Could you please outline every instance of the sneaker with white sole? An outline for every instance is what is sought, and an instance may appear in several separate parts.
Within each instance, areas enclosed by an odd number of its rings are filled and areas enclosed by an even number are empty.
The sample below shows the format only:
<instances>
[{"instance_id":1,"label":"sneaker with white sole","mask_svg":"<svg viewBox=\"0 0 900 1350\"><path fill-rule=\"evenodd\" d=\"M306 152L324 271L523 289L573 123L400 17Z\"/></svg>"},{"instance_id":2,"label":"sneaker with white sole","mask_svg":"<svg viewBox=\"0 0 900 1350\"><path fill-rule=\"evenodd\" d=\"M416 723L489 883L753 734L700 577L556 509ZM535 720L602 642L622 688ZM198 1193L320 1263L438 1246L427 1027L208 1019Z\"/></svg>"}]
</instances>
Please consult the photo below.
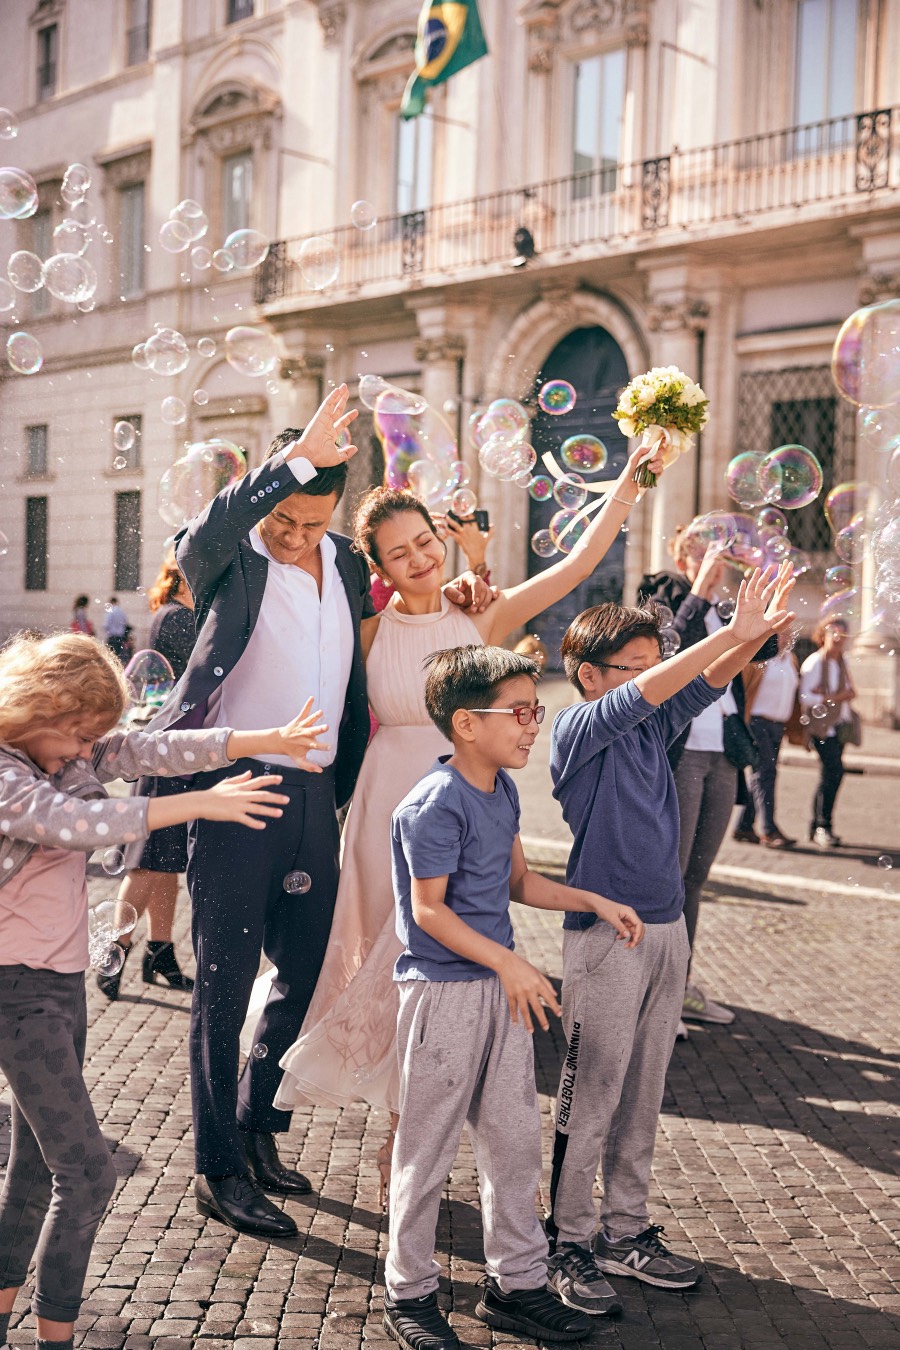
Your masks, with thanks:
<instances>
[{"instance_id":1,"label":"sneaker with white sole","mask_svg":"<svg viewBox=\"0 0 900 1350\"><path fill-rule=\"evenodd\" d=\"M683 1019L726 1025L730 1025L735 1019L735 1014L732 1010L708 998L702 990L696 985L688 983L683 1002L682 1015Z\"/></svg>"},{"instance_id":2,"label":"sneaker with white sole","mask_svg":"<svg viewBox=\"0 0 900 1350\"><path fill-rule=\"evenodd\" d=\"M594 1244L597 1265L605 1274L630 1277L660 1288L683 1289L691 1287L700 1280L702 1272L697 1264L678 1256L665 1247L661 1239L664 1229L662 1225L652 1225L636 1236L609 1240L601 1232L595 1237Z\"/></svg>"},{"instance_id":3,"label":"sneaker with white sole","mask_svg":"<svg viewBox=\"0 0 900 1350\"><path fill-rule=\"evenodd\" d=\"M688 1028L683 1020L679 1020L678 1026L676 1032L676 1041L687 1041L689 1038L689 1032Z\"/></svg>"},{"instance_id":4,"label":"sneaker with white sole","mask_svg":"<svg viewBox=\"0 0 900 1350\"><path fill-rule=\"evenodd\" d=\"M593 1254L588 1248L572 1243L561 1243L549 1260L547 1287L567 1306L592 1317L613 1315L621 1312L622 1306L615 1292L601 1272Z\"/></svg>"}]
</instances>

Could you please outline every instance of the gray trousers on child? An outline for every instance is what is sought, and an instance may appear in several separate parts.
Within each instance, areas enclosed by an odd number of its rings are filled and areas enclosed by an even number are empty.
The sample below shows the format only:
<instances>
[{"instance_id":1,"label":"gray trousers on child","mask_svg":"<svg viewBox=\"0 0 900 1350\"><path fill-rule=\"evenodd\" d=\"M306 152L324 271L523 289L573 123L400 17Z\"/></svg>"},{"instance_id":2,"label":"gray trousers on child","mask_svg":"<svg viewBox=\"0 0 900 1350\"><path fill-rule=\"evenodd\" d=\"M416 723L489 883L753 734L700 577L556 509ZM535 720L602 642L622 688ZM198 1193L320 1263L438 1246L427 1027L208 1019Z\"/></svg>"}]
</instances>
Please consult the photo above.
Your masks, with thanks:
<instances>
[{"instance_id":1,"label":"gray trousers on child","mask_svg":"<svg viewBox=\"0 0 900 1350\"><path fill-rule=\"evenodd\" d=\"M94 1237L115 1185L116 1175L108 1148L101 1133L82 1076L87 1024L84 973L62 973L18 965L0 967L0 1068L8 1080L13 1097L11 1151L0 1206L0 1290L23 1286L31 1259L36 1254L36 1280L32 1308L35 1315L62 1323L77 1320Z\"/></svg>"},{"instance_id":2,"label":"gray trousers on child","mask_svg":"<svg viewBox=\"0 0 900 1350\"><path fill-rule=\"evenodd\" d=\"M649 1180L666 1075L682 1007L689 954L684 919L668 924L646 924L644 941L633 951L626 948L610 925L600 922L585 930L564 932L562 1008L568 1047L559 1085L552 1170L550 1235L558 1242L590 1246L596 1227L593 1187L599 1166L603 1174L602 1225L613 1237L633 1236L647 1228Z\"/></svg>"},{"instance_id":3,"label":"gray trousers on child","mask_svg":"<svg viewBox=\"0 0 900 1350\"><path fill-rule=\"evenodd\" d=\"M520 1023L514 1024L498 977L462 982L407 981L399 986L398 1049L401 1076L399 1121L393 1155L390 1213L390 1244L385 1271L386 1292L392 1300L418 1298L437 1289L440 1269L433 1256L441 1195L456 1155L463 1126L467 1122L478 1168L486 1270L505 1291L540 1288L546 1284L547 1242L537 1216L535 1202L541 1174L540 1117L535 1083L532 1038Z\"/></svg>"}]
</instances>

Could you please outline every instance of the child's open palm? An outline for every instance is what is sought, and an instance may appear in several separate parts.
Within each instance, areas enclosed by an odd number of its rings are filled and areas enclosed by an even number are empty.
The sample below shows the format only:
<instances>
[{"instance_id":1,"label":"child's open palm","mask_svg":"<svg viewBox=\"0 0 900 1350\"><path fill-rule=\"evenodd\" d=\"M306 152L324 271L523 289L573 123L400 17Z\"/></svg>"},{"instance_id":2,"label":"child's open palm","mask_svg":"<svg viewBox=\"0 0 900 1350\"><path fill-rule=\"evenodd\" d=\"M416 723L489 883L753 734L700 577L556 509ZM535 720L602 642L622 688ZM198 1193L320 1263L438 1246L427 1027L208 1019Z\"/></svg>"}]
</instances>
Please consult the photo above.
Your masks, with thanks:
<instances>
[{"instance_id":1,"label":"child's open palm","mask_svg":"<svg viewBox=\"0 0 900 1350\"><path fill-rule=\"evenodd\" d=\"M783 607L794 585L791 562L785 561L777 570L771 566L761 570L757 568L740 585L734 614L728 627L739 644L761 640L770 633L779 631L790 624L796 616Z\"/></svg>"},{"instance_id":2,"label":"child's open palm","mask_svg":"<svg viewBox=\"0 0 900 1350\"><path fill-rule=\"evenodd\" d=\"M331 747L319 739L328 729L328 724L321 721L322 715L320 710L312 711L313 699L309 697L297 717L278 731L282 746L279 752L290 756L301 770L314 773L321 773L321 768L306 757L312 749L327 750Z\"/></svg>"}]
</instances>

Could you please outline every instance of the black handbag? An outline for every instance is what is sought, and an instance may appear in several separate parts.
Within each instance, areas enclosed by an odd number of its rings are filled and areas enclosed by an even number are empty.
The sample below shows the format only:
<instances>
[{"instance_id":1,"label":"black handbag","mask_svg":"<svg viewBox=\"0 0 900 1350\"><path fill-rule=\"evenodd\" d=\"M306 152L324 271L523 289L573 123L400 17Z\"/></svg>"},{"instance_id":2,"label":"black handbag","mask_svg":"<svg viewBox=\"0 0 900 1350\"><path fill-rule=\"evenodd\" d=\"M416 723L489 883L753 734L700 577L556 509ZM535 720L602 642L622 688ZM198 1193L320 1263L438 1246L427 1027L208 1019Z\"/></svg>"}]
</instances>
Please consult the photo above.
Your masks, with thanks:
<instances>
[{"instance_id":1,"label":"black handbag","mask_svg":"<svg viewBox=\"0 0 900 1350\"><path fill-rule=\"evenodd\" d=\"M758 744L741 716L736 713L725 715L723 722L723 750L727 760L738 770L748 769L755 770L759 767L760 759Z\"/></svg>"}]
</instances>

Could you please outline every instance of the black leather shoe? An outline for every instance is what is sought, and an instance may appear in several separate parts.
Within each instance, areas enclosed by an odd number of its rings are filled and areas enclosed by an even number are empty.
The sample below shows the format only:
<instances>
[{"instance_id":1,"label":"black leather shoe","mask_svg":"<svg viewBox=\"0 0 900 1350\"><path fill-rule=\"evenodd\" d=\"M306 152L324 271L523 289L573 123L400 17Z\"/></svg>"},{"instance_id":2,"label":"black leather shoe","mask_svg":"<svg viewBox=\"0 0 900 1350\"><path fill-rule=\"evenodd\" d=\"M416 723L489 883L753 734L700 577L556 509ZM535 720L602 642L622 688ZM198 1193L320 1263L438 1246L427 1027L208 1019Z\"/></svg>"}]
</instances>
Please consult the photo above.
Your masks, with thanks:
<instances>
[{"instance_id":1,"label":"black leather shoe","mask_svg":"<svg viewBox=\"0 0 900 1350\"><path fill-rule=\"evenodd\" d=\"M311 1183L306 1176L283 1165L279 1159L274 1135L266 1132L242 1131L241 1135L250 1170L257 1183L262 1189L285 1195L310 1193L312 1189Z\"/></svg>"},{"instance_id":2,"label":"black leather shoe","mask_svg":"<svg viewBox=\"0 0 900 1350\"><path fill-rule=\"evenodd\" d=\"M201 1215L219 1220L239 1232L270 1238L291 1237L298 1233L297 1225L290 1216L277 1209L249 1178L234 1176L210 1178L201 1175L195 1178L195 1193L197 1208Z\"/></svg>"}]
</instances>

